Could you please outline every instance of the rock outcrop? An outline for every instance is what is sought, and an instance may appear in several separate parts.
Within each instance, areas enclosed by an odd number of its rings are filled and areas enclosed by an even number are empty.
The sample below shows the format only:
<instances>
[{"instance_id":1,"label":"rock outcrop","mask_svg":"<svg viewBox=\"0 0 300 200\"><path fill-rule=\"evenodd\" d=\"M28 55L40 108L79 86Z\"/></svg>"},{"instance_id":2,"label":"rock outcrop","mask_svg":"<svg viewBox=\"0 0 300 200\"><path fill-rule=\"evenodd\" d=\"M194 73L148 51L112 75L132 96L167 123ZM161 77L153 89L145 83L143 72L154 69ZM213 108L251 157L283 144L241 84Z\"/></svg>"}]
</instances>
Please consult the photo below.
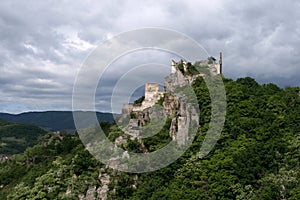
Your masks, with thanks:
<instances>
[{"instance_id":1,"label":"rock outcrop","mask_svg":"<svg viewBox=\"0 0 300 200\"><path fill-rule=\"evenodd\" d=\"M163 120L166 118L172 118L169 133L170 137L175 140L180 144L185 144L189 138L188 134L190 125L193 121L198 122L199 119L198 114L197 105L193 105L183 92L179 92L180 88L191 87L191 84L200 76L221 74L221 63L217 64L215 62L203 61L196 62L197 67L200 67L200 71L194 66L182 60L178 62L172 61L172 72L169 76L165 77L164 84L164 91L160 91L158 83L147 83L145 86L145 99L138 105L132 104L124 104L122 111L122 116L118 123L123 126L124 132L134 138L141 140L140 134L143 127L156 119ZM153 109L154 105L157 105L163 107L160 111ZM119 143L120 138L115 142ZM165 118L160 118L162 116Z\"/></svg>"}]
</instances>

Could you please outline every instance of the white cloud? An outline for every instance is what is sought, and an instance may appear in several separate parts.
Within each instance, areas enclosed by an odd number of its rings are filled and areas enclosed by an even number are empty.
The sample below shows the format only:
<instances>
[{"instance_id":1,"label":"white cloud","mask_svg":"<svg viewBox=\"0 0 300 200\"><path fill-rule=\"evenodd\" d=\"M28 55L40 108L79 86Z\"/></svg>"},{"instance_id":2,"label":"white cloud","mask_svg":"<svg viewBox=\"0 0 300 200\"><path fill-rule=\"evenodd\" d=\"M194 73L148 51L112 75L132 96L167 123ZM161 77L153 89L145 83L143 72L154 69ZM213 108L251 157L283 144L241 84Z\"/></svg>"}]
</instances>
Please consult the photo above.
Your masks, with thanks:
<instances>
[{"instance_id":1,"label":"white cloud","mask_svg":"<svg viewBox=\"0 0 300 200\"><path fill-rule=\"evenodd\" d=\"M274 82L282 86L289 85L300 85L299 77L300 71L299 64L300 36L300 3L295 0L287 2L282 1L260 0L249 1L225 0L198 1L194 0L139 1L72 1L68 0L56 2L50 0L38 1L34 0L24 1L0 1L0 94L2 99L0 103L0 111L15 112L28 109L55 109L70 108L72 88L78 70L86 58L98 44L121 32L144 27L158 27L174 29L190 36L205 47L210 54L217 56L219 51L223 51L224 59L224 75L233 78L249 75L253 76L262 82ZM134 62L124 59L124 64ZM145 62L149 61L144 57L140 57ZM112 82L108 80L107 89Z\"/></svg>"}]
</instances>

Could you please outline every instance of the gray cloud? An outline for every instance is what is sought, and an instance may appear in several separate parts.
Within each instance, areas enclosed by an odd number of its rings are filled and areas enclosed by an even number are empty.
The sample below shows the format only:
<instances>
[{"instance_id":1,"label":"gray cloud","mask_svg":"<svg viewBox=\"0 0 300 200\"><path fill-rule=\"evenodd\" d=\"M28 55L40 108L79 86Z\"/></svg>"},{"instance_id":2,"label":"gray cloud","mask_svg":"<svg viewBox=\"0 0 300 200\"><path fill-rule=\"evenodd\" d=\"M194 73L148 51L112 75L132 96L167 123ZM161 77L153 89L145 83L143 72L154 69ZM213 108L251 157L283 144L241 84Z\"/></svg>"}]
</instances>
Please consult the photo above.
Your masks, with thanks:
<instances>
[{"instance_id":1,"label":"gray cloud","mask_svg":"<svg viewBox=\"0 0 300 200\"><path fill-rule=\"evenodd\" d=\"M97 46L107 39L121 32L144 27L159 27L177 30L193 38L203 46L211 55L218 56L219 51L223 51L224 59L224 75L233 78L244 76L252 76L262 83L273 82L282 86L300 86L300 56L300 11L300 2L293 0L288 2L265 0L244 1L230 0L221 1L217 0L203 1L190 0L182 1L177 0L155 1L68 1L54 2L50 0L40 1L35 0L25 1L0 1L0 96L0 112L19 112L31 110L43 110L54 109L58 110L71 109L71 102L73 85L77 73L85 59ZM157 63L170 63L170 56L161 57L151 53L146 56L142 54L120 59L124 71L113 68L102 83L104 88L97 104L104 110L110 104L109 99L111 89L116 80L113 75L122 75L129 67L144 63L151 62L157 58Z\"/></svg>"}]
</instances>

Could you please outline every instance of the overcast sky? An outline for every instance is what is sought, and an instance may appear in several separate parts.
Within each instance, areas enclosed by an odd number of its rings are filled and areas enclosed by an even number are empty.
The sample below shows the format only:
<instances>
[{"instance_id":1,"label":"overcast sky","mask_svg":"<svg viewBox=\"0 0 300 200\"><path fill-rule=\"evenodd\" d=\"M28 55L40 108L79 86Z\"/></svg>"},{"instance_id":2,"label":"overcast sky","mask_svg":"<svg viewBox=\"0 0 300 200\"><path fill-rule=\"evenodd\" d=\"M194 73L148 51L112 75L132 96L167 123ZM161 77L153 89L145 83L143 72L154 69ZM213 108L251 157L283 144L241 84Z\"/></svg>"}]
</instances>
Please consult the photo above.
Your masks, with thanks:
<instances>
[{"instance_id":1,"label":"overcast sky","mask_svg":"<svg viewBox=\"0 0 300 200\"><path fill-rule=\"evenodd\" d=\"M47 110L71 110L73 84L80 67L97 46L106 40L122 32L147 27L155 27L171 29L187 35L194 39L204 47L210 55L218 57L219 52L223 51L224 76L231 78L250 76L262 83L274 82L282 87L289 86L300 86L300 1L294 0L285 1L277 0L254 0L250 1L230 0L192 0L178 1L174 0L160 1L141 1L135 0L129 1L95 1L91 0L77 1L65 0L61 1L45 0L33 0L21 1L0 1L0 112L18 113L26 111ZM148 62L169 63L172 56L159 53L148 52L145 54L141 53L137 56L127 56L119 61L120 65L131 63L143 64ZM108 94L100 91L99 95L104 97L98 99L99 109L103 111L111 111L106 107L110 104ZM101 84L106 86L106 90L110 90L112 80ZM145 59L137 63L136 58Z\"/></svg>"}]
</instances>

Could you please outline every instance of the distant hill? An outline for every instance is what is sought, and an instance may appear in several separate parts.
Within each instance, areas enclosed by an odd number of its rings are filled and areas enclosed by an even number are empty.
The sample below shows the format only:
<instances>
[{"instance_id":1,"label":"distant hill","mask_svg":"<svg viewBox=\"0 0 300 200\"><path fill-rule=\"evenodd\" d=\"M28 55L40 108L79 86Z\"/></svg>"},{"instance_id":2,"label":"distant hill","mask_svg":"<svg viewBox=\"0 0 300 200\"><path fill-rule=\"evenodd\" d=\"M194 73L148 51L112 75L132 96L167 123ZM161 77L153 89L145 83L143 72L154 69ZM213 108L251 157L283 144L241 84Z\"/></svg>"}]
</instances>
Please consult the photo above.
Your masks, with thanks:
<instances>
[{"instance_id":1,"label":"distant hill","mask_svg":"<svg viewBox=\"0 0 300 200\"><path fill-rule=\"evenodd\" d=\"M28 147L36 145L38 142L38 137L46 134L47 132L44 130L36 126L20 123L15 123L7 122L3 120L0 120L0 155L10 155L14 154L21 153Z\"/></svg>"},{"instance_id":2,"label":"distant hill","mask_svg":"<svg viewBox=\"0 0 300 200\"><path fill-rule=\"evenodd\" d=\"M221 199L225 200L238 199L260 199L267 200L278 199L300 200L300 175L299 171L300 149L300 107L299 88L287 88L283 89L273 84L260 85L253 79L249 77L234 80L223 78L227 99L226 119L222 132L214 148L206 157L198 158L209 132L210 123L218 120L212 118L210 93L204 80L200 76L192 86L196 94L199 105L200 118L199 134L196 134L191 144L184 154L170 165L155 171L144 173L130 173L113 170L93 157L82 143L78 136L59 133L53 134L49 133L42 137L38 145L27 149L25 155L11 156L9 161L0 162L0 199L118 199L173 199ZM148 166L161 165L163 156L170 156L166 159L172 159L173 148L166 154L162 154L158 151L166 147L172 139L169 131L172 124L172 120L166 120L165 126L156 134L150 137L131 140L129 134L125 134L116 124L104 126L108 138L130 155L128 160L118 157L117 152L107 150L114 162L114 166L121 165L123 169L136 165L137 169L152 169ZM159 156L153 162L134 157L135 153L142 154L145 158L155 152ZM99 138L98 142L91 143L92 150L105 143Z\"/></svg>"},{"instance_id":3,"label":"distant hill","mask_svg":"<svg viewBox=\"0 0 300 200\"><path fill-rule=\"evenodd\" d=\"M18 122L35 125L40 127L48 131L69 130L75 130L75 126L74 124L72 111L46 111L44 112L29 112L18 114L16 114L0 113L0 119L2 119L11 122ZM105 113L97 112L97 116L99 121L105 121L112 122L114 121L113 114L109 113ZM89 112L78 111L78 112L82 112L84 114L88 115Z\"/></svg>"}]
</instances>

